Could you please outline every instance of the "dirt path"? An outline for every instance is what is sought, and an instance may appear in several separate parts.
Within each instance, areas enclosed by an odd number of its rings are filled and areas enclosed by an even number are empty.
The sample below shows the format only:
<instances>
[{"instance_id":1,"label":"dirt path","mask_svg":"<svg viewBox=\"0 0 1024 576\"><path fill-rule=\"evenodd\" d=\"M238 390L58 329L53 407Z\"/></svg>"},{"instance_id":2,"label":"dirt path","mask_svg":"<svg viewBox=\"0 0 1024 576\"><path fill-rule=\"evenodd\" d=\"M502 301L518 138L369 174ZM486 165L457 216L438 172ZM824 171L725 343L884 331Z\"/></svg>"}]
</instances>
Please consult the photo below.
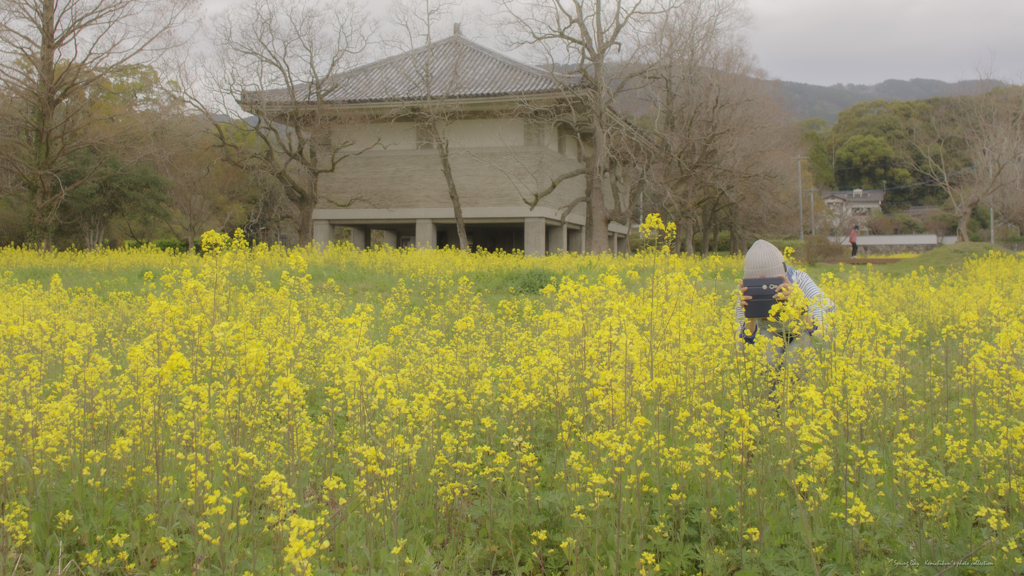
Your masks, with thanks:
<instances>
[{"instance_id":1,"label":"dirt path","mask_svg":"<svg viewBox=\"0 0 1024 576\"><path fill-rule=\"evenodd\" d=\"M834 261L837 263L851 264L855 265L872 264L887 264L899 262L902 259L896 258L846 258Z\"/></svg>"}]
</instances>

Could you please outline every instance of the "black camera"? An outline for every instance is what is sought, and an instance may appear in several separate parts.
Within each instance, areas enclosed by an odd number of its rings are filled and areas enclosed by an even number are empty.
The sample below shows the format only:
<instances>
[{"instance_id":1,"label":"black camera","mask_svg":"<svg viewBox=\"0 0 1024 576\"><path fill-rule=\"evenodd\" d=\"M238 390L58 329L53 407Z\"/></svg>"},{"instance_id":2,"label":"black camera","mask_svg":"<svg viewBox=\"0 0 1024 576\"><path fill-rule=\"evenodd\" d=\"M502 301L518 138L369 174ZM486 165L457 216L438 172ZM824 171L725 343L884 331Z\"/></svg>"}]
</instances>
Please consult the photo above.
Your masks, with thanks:
<instances>
[{"instance_id":1,"label":"black camera","mask_svg":"<svg viewBox=\"0 0 1024 576\"><path fill-rule=\"evenodd\" d=\"M746 302L745 311L746 318L765 318L769 317L772 306L777 303L776 295L785 282L785 277L756 278L744 278L742 286L746 288L745 295L752 298Z\"/></svg>"}]
</instances>

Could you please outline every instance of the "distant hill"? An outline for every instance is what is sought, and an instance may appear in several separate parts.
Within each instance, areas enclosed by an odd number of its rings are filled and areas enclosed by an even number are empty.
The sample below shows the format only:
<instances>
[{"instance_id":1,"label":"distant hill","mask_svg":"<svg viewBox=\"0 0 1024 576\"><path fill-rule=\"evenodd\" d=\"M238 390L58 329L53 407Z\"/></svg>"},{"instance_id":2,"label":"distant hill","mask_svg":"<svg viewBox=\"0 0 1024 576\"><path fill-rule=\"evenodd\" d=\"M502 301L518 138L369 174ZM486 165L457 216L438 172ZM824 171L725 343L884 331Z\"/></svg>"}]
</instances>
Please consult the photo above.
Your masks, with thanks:
<instances>
[{"instance_id":1,"label":"distant hill","mask_svg":"<svg viewBox=\"0 0 1024 576\"><path fill-rule=\"evenodd\" d=\"M978 93L994 85L1006 85L1001 82L984 82L977 80L970 80L951 83L937 80L919 79L906 80L889 80L873 85L838 84L828 87L784 81L781 82L789 102L785 103L797 119L803 119L816 117L825 119L830 125L837 121L839 112L858 103L880 99L885 100L915 100L954 95Z\"/></svg>"},{"instance_id":2,"label":"distant hill","mask_svg":"<svg viewBox=\"0 0 1024 576\"><path fill-rule=\"evenodd\" d=\"M942 80L918 79L908 80L887 80L875 85L841 84L822 86L778 80L771 81L777 86L781 86L783 94L783 105L799 120L810 118L822 118L831 126L837 121L839 112L861 102L877 100L894 100L907 101L966 94L977 94L993 87L1008 85L1000 81L967 80L951 83ZM617 106L620 111L637 116L649 111L652 105L635 94L627 92L619 95ZM571 73L574 69L568 65L556 65L553 70L560 73Z\"/></svg>"}]
</instances>

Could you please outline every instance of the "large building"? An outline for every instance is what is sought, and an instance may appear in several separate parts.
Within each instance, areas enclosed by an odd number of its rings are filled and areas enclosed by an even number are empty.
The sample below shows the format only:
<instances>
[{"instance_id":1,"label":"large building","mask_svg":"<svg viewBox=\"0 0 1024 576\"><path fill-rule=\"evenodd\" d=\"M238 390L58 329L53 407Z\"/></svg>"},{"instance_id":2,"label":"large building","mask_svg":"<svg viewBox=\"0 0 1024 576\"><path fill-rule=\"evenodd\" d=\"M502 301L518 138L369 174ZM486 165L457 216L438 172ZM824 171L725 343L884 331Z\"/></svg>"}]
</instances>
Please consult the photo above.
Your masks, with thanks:
<instances>
[{"instance_id":1,"label":"large building","mask_svg":"<svg viewBox=\"0 0 1024 576\"><path fill-rule=\"evenodd\" d=\"M321 200L313 213L313 240L327 242L344 238L363 248L377 230L375 237L395 246L438 247L458 243L453 205L435 141L424 127L423 118L432 114L449 143L450 164L471 246L486 249L523 250L529 255L582 250L585 224L584 175L562 180L549 195L537 198L556 178L579 168L577 129L566 105L578 78L558 75L521 63L466 39L457 30L453 36L413 51L358 67L338 76L329 100L338 121L330 136L336 142L352 142L351 150L367 150L340 163L335 172L322 175L319 187ZM625 250L627 227L613 222L606 231L612 251ZM612 204L608 188L606 205Z\"/></svg>"}]
</instances>

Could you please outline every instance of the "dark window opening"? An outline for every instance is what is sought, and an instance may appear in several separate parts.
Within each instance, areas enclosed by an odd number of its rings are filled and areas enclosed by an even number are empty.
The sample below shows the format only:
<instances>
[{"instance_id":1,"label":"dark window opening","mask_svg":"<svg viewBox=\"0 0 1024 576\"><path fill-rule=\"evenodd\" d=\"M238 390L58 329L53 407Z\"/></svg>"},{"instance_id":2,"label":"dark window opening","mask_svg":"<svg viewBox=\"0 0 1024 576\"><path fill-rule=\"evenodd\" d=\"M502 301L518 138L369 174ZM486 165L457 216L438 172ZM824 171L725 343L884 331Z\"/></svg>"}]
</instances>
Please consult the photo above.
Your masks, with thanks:
<instances>
[{"instance_id":1,"label":"dark window opening","mask_svg":"<svg viewBox=\"0 0 1024 576\"><path fill-rule=\"evenodd\" d=\"M545 126L536 121L526 120L524 123L524 144L527 146L542 146Z\"/></svg>"}]
</instances>

